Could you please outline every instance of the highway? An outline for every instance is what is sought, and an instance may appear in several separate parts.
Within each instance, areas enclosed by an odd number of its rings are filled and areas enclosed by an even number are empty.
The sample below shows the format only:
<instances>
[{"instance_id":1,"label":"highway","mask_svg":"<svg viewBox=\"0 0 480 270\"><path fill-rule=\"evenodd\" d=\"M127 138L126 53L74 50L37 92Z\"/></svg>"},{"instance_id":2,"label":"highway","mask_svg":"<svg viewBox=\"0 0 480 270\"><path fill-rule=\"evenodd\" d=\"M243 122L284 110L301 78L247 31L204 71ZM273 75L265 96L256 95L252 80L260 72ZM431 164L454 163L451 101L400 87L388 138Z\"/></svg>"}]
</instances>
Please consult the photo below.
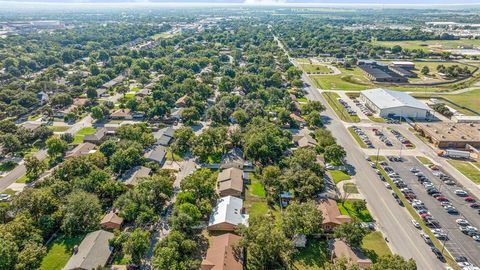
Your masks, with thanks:
<instances>
[{"instance_id":1,"label":"highway","mask_svg":"<svg viewBox=\"0 0 480 270\"><path fill-rule=\"evenodd\" d=\"M320 93L313 85L309 78L303 73L302 80L310 85L306 89L308 93L307 98L311 100L320 101L325 105L326 111L321 115L328 118L326 127L332 132L338 143L344 147L347 153L347 162L356 168L356 174L357 184L367 201L369 209L377 220L380 229L389 240L389 245L394 253L397 253L406 258L413 258L417 263L418 269L445 269L445 265L438 260L421 238L418 230L412 226L410 214L403 208L399 206L376 174L370 167L362 151L349 133L345 126L329 106Z\"/></svg>"}]
</instances>

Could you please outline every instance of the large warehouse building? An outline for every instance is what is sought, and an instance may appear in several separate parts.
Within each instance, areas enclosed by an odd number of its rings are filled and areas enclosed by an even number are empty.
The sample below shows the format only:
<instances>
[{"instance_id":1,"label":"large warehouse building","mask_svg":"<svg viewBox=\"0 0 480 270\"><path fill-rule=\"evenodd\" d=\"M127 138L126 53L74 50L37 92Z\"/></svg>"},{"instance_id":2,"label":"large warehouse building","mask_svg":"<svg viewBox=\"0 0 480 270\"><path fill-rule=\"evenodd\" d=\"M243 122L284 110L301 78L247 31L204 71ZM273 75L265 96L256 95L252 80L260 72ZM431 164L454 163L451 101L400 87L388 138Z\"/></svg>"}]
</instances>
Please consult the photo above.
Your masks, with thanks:
<instances>
[{"instance_id":1,"label":"large warehouse building","mask_svg":"<svg viewBox=\"0 0 480 270\"><path fill-rule=\"evenodd\" d=\"M480 148L480 125L471 123L417 123L414 128L422 134L425 137L429 139L436 147L443 148L451 148L466 149L467 144L475 148Z\"/></svg>"},{"instance_id":2,"label":"large warehouse building","mask_svg":"<svg viewBox=\"0 0 480 270\"><path fill-rule=\"evenodd\" d=\"M385 118L396 117L405 117L415 119L427 119L430 115L430 110L428 106L422 102L414 98L406 93L378 88L379 89L374 89L366 90L361 92L360 98L365 104L368 107L380 116Z\"/></svg>"}]
</instances>

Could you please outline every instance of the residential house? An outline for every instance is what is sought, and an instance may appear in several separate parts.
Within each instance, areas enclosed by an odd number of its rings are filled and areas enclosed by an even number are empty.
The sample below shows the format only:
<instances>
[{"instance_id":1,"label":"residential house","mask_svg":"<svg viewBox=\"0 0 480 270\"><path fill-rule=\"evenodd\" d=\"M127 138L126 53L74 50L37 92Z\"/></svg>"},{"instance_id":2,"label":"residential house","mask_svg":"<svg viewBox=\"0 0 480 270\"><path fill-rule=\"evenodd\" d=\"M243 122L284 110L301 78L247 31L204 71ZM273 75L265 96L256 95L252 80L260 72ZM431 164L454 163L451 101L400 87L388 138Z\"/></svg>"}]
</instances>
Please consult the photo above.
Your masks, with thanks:
<instances>
[{"instance_id":1,"label":"residential house","mask_svg":"<svg viewBox=\"0 0 480 270\"><path fill-rule=\"evenodd\" d=\"M189 96L185 95L183 96L176 100L178 101L175 102L175 106L178 107L185 107L186 105L186 101L188 97Z\"/></svg>"},{"instance_id":2,"label":"residential house","mask_svg":"<svg viewBox=\"0 0 480 270\"><path fill-rule=\"evenodd\" d=\"M135 93L135 96L138 98L143 98L149 95L150 93L150 89L146 88L144 88L139 91Z\"/></svg>"},{"instance_id":3,"label":"residential house","mask_svg":"<svg viewBox=\"0 0 480 270\"><path fill-rule=\"evenodd\" d=\"M138 166L131 169L125 173L121 180L129 187L131 188L138 184L138 181L143 177L148 177L151 171L151 169L147 167L142 166Z\"/></svg>"},{"instance_id":4,"label":"residential house","mask_svg":"<svg viewBox=\"0 0 480 270\"><path fill-rule=\"evenodd\" d=\"M114 237L113 233L102 230L97 230L86 235L86 236L78 247L79 248L74 249L74 254L70 258L66 265L63 268L63 270L88 270L95 269L99 267L104 267L111 255L113 249L110 247L109 242Z\"/></svg>"},{"instance_id":5,"label":"residential house","mask_svg":"<svg viewBox=\"0 0 480 270\"><path fill-rule=\"evenodd\" d=\"M295 142L296 145L301 148L311 147L315 147L317 144L316 140L311 136L312 135L307 134L306 135L299 137Z\"/></svg>"},{"instance_id":6,"label":"residential house","mask_svg":"<svg viewBox=\"0 0 480 270\"><path fill-rule=\"evenodd\" d=\"M329 199L321 199L317 204L318 209L321 210L323 218L322 225L325 232L333 232L334 228L342 224L350 222L351 218L349 216L341 214L339 209L335 200Z\"/></svg>"},{"instance_id":7,"label":"residential house","mask_svg":"<svg viewBox=\"0 0 480 270\"><path fill-rule=\"evenodd\" d=\"M225 169L228 168L234 168L243 169L243 168L245 161L243 157L244 156L243 152L239 147L238 149L237 147L230 150L225 154L222 157L220 167Z\"/></svg>"},{"instance_id":8,"label":"residential house","mask_svg":"<svg viewBox=\"0 0 480 270\"><path fill-rule=\"evenodd\" d=\"M123 218L119 217L115 212L111 211L112 212L107 213L102 219L100 223L101 227L106 230L120 229L123 223Z\"/></svg>"},{"instance_id":9,"label":"residential house","mask_svg":"<svg viewBox=\"0 0 480 270\"><path fill-rule=\"evenodd\" d=\"M144 156L146 159L157 162L158 163L161 165L165 162L166 156L166 148L163 146L159 145L157 146L156 146L151 150L145 153Z\"/></svg>"},{"instance_id":10,"label":"residential house","mask_svg":"<svg viewBox=\"0 0 480 270\"><path fill-rule=\"evenodd\" d=\"M96 145L88 142L84 142L79 144L74 148L66 153L66 157L73 157L85 155L92 153L93 153L97 150L95 150Z\"/></svg>"},{"instance_id":11,"label":"residential house","mask_svg":"<svg viewBox=\"0 0 480 270\"><path fill-rule=\"evenodd\" d=\"M96 144L100 144L105 141L105 140L107 136L107 129L105 128L98 128L94 134L92 134L86 135L84 138L84 142L88 142Z\"/></svg>"},{"instance_id":12,"label":"residential house","mask_svg":"<svg viewBox=\"0 0 480 270\"><path fill-rule=\"evenodd\" d=\"M231 233L226 233L221 235L212 237L210 243L205 259L201 262L201 270L243 270L243 254L238 254L234 249L234 244L238 242L241 238L241 237Z\"/></svg>"},{"instance_id":13,"label":"residential house","mask_svg":"<svg viewBox=\"0 0 480 270\"><path fill-rule=\"evenodd\" d=\"M371 260L366 256L363 253L360 249L350 247L347 243L342 240L338 239L334 239L333 242L332 247L332 252L334 257L337 258L344 257L346 258L350 261L354 263L359 265L360 269L366 269L370 268L373 264Z\"/></svg>"},{"instance_id":14,"label":"residential house","mask_svg":"<svg viewBox=\"0 0 480 270\"><path fill-rule=\"evenodd\" d=\"M232 196L227 196L221 198L217 200L217 204L213 210L210 216L207 228L211 231L234 231L238 225L243 224L248 226L248 218L249 216L243 213L243 200L239 198Z\"/></svg>"},{"instance_id":15,"label":"residential house","mask_svg":"<svg viewBox=\"0 0 480 270\"><path fill-rule=\"evenodd\" d=\"M295 113L292 113L289 115L291 119L298 123L300 126L304 126L306 123L306 122L303 117L302 117L299 115Z\"/></svg>"},{"instance_id":16,"label":"residential house","mask_svg":"<svg viewBox=\"0 0 480 270\"><path fill-rule=\"evenodd\" d=\"M120 109L116 110L110 114L110 118L116 120L129 120L133 119L133 117L131 113L130 109Z\"/></svg>"},{"instance_id":17,"label":"residential house","mask_svg":"<svg viewBox=\"0 0 480 270\"><path fill-rule=\"evenodd\" d=\"M243 190L243 171L235 167L232 167L227 169L222 170L218 175L217 180L217 190L218 194L222 197L226 196L230 196L241 197Z\"/></svg>"}]
</instances>

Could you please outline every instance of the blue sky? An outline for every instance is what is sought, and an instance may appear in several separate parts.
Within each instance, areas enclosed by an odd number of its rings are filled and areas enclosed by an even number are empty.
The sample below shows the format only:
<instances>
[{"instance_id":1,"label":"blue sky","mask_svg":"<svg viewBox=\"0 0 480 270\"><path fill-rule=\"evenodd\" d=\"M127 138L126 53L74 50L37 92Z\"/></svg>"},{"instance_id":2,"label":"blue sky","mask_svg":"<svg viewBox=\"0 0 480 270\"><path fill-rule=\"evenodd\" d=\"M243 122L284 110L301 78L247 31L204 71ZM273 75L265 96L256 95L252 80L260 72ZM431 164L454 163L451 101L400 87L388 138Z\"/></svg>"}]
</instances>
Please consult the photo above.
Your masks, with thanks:
<instances>
[{"instance_id":1,"label":"blue sky","mask_svg":"<svg viewBox=\"0 0 480 270\"><path fill-rule=\"evenodd\" d=\"M451 5L474 4L480 4L480 0L422 0L423 1L415 0L0 0L0 2L45 2L68 3L133 3L137 2L146 3L150 2L153 3L199 3L213 3L217 4L222 3L243 3L246 1L249 3L270 4L281 3L299 3L322 4L322 3L329 4L345 4L349 3L356 4L381 4L390 5L388 4L397 5L423 5L421 6L432 4Z\"/></svg>"}]
</instances>

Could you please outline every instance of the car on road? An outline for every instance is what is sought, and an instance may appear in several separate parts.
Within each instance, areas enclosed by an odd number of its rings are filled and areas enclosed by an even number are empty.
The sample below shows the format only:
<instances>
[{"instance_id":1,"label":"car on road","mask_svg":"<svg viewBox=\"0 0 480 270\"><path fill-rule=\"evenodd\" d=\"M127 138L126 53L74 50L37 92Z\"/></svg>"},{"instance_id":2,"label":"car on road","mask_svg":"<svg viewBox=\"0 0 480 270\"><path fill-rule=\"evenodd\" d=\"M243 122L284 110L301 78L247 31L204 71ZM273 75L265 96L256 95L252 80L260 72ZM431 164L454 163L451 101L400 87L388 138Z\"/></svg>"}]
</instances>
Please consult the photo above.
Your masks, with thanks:
<instances>
[{"instance_id":1,"label":"car on road","mask_svg":"<svg viewBox=\"0 0 480 270\"><path fill-rule=\"evenodd\" d=\"M458 196L463 196L461 197L465 196L468 196L468 193L466 191L459 189L455 190L454 193Z\"/></svg>"},{"instance_id":2,"label":"car on road","mask_svg":"<svg viewBox=\"0 0 480 270\"><path fill-rule=\"evenodd\" d=\"M412 219L411 222L415 228L419 229L422 227L420 225L416 220Z\"/></svg>"},{"instance_id":3,"label":"car on road","mask_svg":"<svg viewBox=\"0 0 480 270\"><path fill-rule=\"evenodd\" d=\"M386 188L388 189L392 189L389 183L384 183Z\"/></svg>"},{"instance_id":4,"label":"car on road","mask_svg":"<svg viewBox=\"0 0 480 270\"><path fill-rule=\"evenodd\" d=\"M456 222L458 225L463 226L468 226L470 225L468 221L465 219L457 219Z\"/></svg>"}]
</instances>

